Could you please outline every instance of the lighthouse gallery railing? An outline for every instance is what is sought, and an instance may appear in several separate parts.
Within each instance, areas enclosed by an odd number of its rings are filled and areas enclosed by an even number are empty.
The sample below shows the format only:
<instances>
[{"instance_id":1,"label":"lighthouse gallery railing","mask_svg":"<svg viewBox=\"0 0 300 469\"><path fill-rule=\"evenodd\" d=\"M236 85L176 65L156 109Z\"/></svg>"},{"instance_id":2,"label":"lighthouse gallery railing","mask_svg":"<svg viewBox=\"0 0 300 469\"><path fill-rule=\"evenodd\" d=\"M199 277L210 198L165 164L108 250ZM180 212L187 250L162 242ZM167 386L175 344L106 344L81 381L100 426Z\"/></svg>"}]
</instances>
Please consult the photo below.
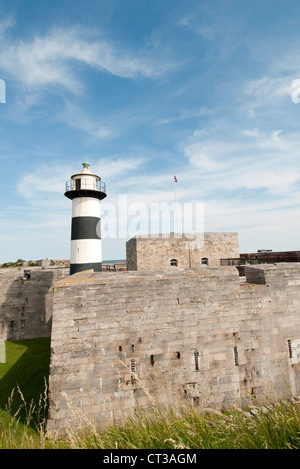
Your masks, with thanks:
<instances>
[{"instance_id":1,"label":"lighthouse gallery railing","mask_svg":"<svg viewBox=\"0 0 300 469\"><path fill-rule=\"evenodd\" d=\"M106 193L106 185L104 182L96 180L97 181L89 181L85 179L81 179L83 180L80 180L80 186L79 188L77 184L76 186L76 180L70 180L66 182L65 187L65 192L74 191L72 190L82 189L89 190L98 191Z\"/></svg>"}]
</instances>

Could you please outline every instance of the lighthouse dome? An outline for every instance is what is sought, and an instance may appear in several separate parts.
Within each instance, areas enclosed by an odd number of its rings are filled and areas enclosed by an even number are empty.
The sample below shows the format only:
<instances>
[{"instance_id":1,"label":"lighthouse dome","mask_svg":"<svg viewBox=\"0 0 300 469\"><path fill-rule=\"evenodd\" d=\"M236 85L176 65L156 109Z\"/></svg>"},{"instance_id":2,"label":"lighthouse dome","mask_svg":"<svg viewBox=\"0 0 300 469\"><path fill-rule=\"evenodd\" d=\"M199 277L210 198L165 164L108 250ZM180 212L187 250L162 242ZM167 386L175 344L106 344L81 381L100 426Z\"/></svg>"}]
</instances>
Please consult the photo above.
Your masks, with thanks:
<instances>
[{"instance_id":1,"label":"lighthouse dome","mask_svg":"<svg viewBox=\"0 0 300 469\"><path fill-rule=\"evenodd\" d=\"M89 163L85 162L81 164L83 167L81 171L71 176L71 180L66 182L65 196L71 199L78 197L94 197L100 200L106 197L106 188L105 183L102 182L100 176L93 174L89 168Z\"/></svg>"}]
</instances>

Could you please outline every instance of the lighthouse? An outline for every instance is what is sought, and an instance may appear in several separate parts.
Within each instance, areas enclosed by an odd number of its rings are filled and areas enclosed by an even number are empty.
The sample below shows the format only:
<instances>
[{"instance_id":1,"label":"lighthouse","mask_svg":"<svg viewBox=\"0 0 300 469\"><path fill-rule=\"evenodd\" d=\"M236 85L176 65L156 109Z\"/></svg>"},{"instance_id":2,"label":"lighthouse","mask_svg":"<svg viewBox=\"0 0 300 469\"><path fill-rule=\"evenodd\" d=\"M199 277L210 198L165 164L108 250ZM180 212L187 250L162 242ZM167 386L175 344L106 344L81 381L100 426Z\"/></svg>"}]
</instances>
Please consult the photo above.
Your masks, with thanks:
<instances>
[{"instance_id":1,"label":"lighthouse","mask_svg":"<svg viewBox=\"0 0 300 469\"><path fill-rule=\"evenodd\" d=\"M99 176L92 173L89 168L89 163L85 162L82 169L79 173L73 175L70 180L66 182L65 192L65 196L72 200L71 248L70 265L70 275L78 272L92 269L95 271L102 271L102 265L101 223L101 212L100 201L106 197L106 187Z\"/></svg>"}]
</instances>

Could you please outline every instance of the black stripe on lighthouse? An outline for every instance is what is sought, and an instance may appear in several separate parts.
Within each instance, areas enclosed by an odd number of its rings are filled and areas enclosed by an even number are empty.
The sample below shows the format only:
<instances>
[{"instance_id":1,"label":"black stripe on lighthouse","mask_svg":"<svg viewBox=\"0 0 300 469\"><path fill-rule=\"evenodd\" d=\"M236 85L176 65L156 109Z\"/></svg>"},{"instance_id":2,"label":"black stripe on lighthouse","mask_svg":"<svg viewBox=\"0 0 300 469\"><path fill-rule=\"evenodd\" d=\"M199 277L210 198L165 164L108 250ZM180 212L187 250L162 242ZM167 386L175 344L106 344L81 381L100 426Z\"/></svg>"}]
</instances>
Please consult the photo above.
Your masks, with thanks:
<instances>
[{"instance_id":1,"label":"black stripe on lighthouse","mask_svg":"<svg viewBox=\"0 0 300 469\"><path fill-rule=\"evenodd\" d=\"M100 217L84 216L80 217L72 217L71 236L71 240L86 239L101 239L100 221Z\"/></svg>"},{"instance_id":2,"label":"black stripe on lighthouse","mask_svg":"<svg viewBox=\"0 0 300 469\"><path fill-rule=\"evenodd\" d=\"M102 262L97 262L99 263L92 263L74 264L70 264L70 275L72 275L75 273L89 270L93 270L96 272L101 272L102 270Z\"/></svg>"}]
</instances>

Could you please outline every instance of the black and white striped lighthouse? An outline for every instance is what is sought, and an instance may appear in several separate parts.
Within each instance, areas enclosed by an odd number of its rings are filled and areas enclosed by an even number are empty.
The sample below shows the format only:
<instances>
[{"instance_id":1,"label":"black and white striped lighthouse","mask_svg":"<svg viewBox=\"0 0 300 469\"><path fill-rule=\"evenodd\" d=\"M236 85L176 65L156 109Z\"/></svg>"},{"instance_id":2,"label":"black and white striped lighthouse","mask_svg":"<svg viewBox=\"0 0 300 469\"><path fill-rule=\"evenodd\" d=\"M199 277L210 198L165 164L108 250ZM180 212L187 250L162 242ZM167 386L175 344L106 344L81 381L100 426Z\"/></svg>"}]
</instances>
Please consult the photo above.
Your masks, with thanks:
<instances>
[{"instance_id":1,"label":"black and white striped lighthouse","mask_svg":"<svg viewBox=\"0 0 300 469\"><path fill-rule=\"evenodd\" d=\"M71 248L70 267L70 275L78 272L92 269L95 271L102 271L102 265L101 223L101 214L100 201L106 197L106 188L100 177L94 174L90 171L88 163L83 163L83 169L78 173L71 176L71 180L66 182L65 196L72 200Z\"/></svg>"}]
</instances>

